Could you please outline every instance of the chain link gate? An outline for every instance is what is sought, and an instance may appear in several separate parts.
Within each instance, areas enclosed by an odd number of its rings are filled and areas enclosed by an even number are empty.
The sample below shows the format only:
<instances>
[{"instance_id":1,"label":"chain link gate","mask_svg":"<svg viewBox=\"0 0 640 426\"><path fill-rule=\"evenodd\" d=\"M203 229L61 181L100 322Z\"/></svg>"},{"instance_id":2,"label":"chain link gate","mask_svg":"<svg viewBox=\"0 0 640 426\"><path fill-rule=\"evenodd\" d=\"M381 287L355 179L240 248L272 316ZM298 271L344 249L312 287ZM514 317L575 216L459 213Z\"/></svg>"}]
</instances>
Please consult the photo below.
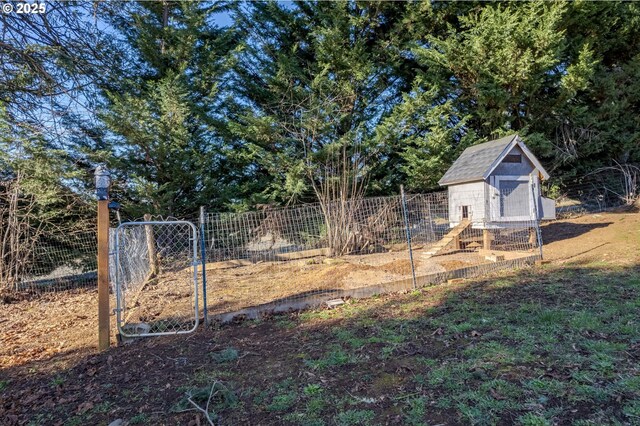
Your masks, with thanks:
<instances>
[{"instance_id":1,"label":"chain link gate","mask_svg":"<svg viewBox=\"0 0 640 426\"><path fill-rule=\"evenodd\" d=\"M122 223L115 231L115 282L117 327L121 337L139 337L189 333L194 331L199 325L198 282L198 233L193 223L186 221L147 221Z\"/></svg>"}]
</instances>

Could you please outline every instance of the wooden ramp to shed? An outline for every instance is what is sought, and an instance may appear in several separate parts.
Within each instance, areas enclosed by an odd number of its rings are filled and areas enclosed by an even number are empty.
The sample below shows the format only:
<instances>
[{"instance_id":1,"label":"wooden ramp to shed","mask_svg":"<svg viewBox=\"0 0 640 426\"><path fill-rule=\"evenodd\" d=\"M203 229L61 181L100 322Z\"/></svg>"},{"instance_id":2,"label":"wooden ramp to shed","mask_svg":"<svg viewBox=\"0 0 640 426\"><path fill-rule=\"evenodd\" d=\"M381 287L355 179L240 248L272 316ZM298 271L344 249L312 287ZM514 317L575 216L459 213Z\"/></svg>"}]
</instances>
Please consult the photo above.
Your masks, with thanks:
<instances>
[{"instance_id":1,"label":"wooden ramp to shed","mask_svg":"<svg viewBox=\"0 0 640 426\"><path fill-rule=\"evenodd\" d=\"M453 228L440 240L433 246L423 253L423 258L429 258L438 254L443 250L452 244L459 240L460 234L472 224L468 219L463 219L460 223Z\"/></svg>"}]
</instances>

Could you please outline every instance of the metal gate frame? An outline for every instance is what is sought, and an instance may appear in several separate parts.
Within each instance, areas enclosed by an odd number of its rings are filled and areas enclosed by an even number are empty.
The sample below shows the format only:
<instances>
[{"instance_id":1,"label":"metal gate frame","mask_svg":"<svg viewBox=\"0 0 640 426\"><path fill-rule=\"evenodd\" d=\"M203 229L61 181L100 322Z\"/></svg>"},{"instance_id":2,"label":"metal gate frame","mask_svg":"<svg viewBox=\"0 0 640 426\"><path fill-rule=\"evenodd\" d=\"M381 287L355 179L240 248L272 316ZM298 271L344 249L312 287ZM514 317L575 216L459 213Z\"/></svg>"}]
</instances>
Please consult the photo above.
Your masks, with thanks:
<instances>
[{"instance_id":1,"label":"metal gate frame","mask_svg":"<svg viewBox=\"0 0 640 426\"><path fill-rule=\"evenodd\" d=\"M198 259L198 246L199 234L197 228L192 222L183 220L178 220L174 221L155 221L123 222L115 229L115 244L114 248L115 254L115 269L116 307L116 323L117 329L121 336L126 338L145 337L168 335L186 334L194 332L199 326L198 274L198 270L197 266L201 263ZM122 300L120 269L120 246L121 242L120 238L122 230L127 227L150 225L164 225L166 224L182 224L189 225L191 230L190 237L192 248L193 285L194 291L194 326L188 330L180 330L172 332L141 333L137 334L127 334L122 328L122 313L124 309L124 304Z\"/></svg>"}]
</instances>

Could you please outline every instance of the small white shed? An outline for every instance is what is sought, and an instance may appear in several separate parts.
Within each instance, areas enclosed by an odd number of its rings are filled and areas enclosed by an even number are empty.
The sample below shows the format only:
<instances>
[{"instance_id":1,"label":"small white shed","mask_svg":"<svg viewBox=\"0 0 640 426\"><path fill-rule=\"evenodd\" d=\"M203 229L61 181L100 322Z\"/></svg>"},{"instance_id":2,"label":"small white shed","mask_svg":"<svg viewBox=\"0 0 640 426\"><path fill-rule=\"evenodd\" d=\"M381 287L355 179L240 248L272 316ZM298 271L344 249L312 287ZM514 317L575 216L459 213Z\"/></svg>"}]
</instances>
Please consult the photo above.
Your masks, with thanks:
<instances>
[{"instance_id":1,"label":"small white shed","mask_svg":"<svg viewBox=\"0 0 640 426\"><path fill-rule=\"evenodd\" d=\"M549 175L540 163L517 135L512 135L467 148L453 164L439 181L440 186L448 186L450 227L454 227L464 220L471 222L471 226L476 229L496 229L526 226L526 222L555 218L555 201L541 196L540 187L541 180L548 179Z\"/></svg>"}]
</instances>

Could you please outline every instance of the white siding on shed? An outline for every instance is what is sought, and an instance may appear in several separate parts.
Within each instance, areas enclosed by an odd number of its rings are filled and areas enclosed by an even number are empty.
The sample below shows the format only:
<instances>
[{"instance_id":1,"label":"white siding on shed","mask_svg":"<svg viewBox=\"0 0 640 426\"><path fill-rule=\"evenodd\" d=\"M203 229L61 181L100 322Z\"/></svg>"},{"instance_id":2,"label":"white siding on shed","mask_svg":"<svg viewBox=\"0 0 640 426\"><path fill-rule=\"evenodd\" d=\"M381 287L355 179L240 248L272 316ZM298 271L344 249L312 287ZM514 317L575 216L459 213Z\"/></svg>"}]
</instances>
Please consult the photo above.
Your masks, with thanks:
<instances>
[{"instance_id":1,"label":"white siding on shed","mask_svg":"<svg viewBox=\"0 0 640 426\"><path fill-rule=\"evenodd\" d=\"M507 155L521 155L521 163L510 163L502 161L493 171L490 176L509 175L518 175L525 176L530 174L535 168L533 164L524 154L520 147L516 145L511 150Z\"/></svg>"},{"instance_id":2,"label":"white siding on shed","mask_svg":"<svg viewBox=\"0 0 640 426\"><path fill-rule=\"evenodd\" d=\"M485 204L486 197L485 190L485 181L478 181L476 182L471 182L449 186L448 190L449 196L449 210L450 226L455 226L462 220L462 206L468 206L469 212L469 218L474 222L484 222L486 209Z\"/></svg>"}]
</instances>

